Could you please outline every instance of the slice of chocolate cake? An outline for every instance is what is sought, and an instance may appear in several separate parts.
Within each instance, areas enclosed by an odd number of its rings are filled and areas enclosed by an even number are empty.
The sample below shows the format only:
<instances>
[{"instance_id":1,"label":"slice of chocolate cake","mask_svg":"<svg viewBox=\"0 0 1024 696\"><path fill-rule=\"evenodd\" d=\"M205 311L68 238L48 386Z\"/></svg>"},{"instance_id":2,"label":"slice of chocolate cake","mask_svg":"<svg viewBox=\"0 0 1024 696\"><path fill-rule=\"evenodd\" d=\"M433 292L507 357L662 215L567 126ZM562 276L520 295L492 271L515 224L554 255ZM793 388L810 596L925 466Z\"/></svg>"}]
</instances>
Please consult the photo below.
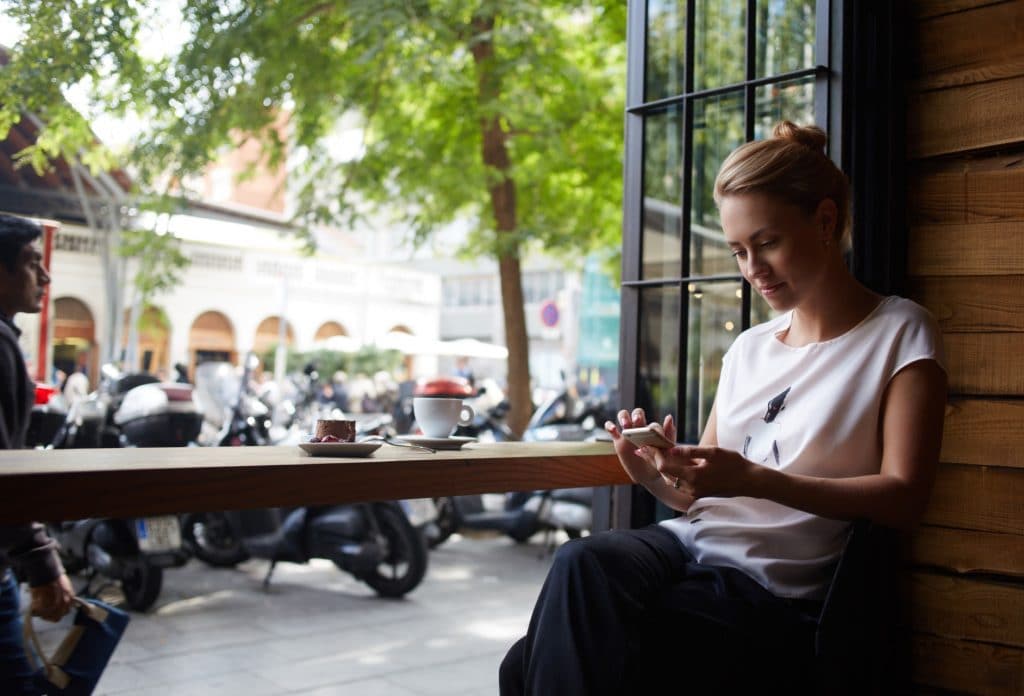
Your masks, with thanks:
<instances>
[{"instance_id":1,"label":"slice of chocolate cake","mask_svg":"<svg viewBox=\"0 0 1024 696\"><path fill-rule=\"evenodd\" d=\"M341 442L354 442L356 433L356 422L352 420L317 420L314 436L317 440L323 440L325 437L332 436Z\"/></svg>"}]
</instances>

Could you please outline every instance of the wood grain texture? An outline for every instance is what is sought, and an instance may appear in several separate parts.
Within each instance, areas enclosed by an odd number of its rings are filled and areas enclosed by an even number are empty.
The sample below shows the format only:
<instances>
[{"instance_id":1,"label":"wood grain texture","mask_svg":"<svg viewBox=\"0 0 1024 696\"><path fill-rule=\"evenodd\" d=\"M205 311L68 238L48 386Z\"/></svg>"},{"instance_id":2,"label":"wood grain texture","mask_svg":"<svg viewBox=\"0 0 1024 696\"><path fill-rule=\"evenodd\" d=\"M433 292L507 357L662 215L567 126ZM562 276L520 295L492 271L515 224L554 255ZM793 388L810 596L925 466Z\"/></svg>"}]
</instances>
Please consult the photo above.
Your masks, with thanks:
<instances>
[{"instance_id":1,"label":"wood grain texture","mask_svg":"<svg viewBox=\"0 0 1024 696\"><path fill-rule=\"evenodd\" d=\"M1024 220L998 222L930 225L910 228L908 238L907 261L907 274L915 276L944 276L1007 275L1024 274Z\"/></svg>"},{"instance_id":2,"label":"wood grain texture","mask_svg":"<svg viewBox=\"0 0 1024 696\"><path fill-rule=\"evenodd\" d=\"M933 223L964 223L1024 220L1024 152L980 158L958 158L952 161L938 161L933 166L919 167L911 173L908 183L908 207L910 224L916 227Z\"/></svg>"},{"instance_id":3,"label":"wood grain texture","mask_svg":"<svg viewBox=\"0 0 1024 696\"><path fill-rule=\"evenodd\" d=\"M1024 536L1024 472L1019 469L952 464L940 464L929 503L922 522L932 525L982 531L988 531Z\"/></svg>"},{"instance_id":4,"label":"wood grain texture","mask_svg":"<svg viewBox=\"0 0 1024 696\"><path fill-rule=\"evenodd\" d=\"M1024 540L1020 536L1001 533L974 531L922 525L914 533L909 544L909 559L915 564L941 568L963 574L978 573L1003 575L1015 577L1024 577Z\"/></svg>"},{"instance_id":5,"label":"wood grain texture","mask_svg":"<svg viewBox=\"0 0 1024 696\"><path fill-rule=\"evenodd\" d=\"M953 398L947 406L940 461L950 463L1019 468L1024 468L1024 400L1004 400Z\"/></svg>"},{"instance_id":6,"label":"wood grain texture","mask_svg":"<svg viewBox=\"0 0 1024 696\"><path fill-rule=\"evenodd\" d=\"M1012 145L1024 141L1024 76L1000 80L907 95L907 155L912 159Z\"/></svg>"},{"instance_id":7,"label":"wood grain texture","mask_svg":"<svg viewBox=\"0 0 1024 696\"><path fill-rule=\"evenodd\" d=\"M911 68L912 89L921 90L984 82L991 80L1024 75L1024 2L1006 2L998 4L986 5L952 15L942 16L917 24L916 40L911 52L914 57Z\"/></svg>"},{"instance_id":8,"label":"wood grain texture","mask_svg":"<svg viewBox=\"0 0 1024 696\"><path fill-rule=\"evenodd\" d=\"M1024 650L1017 648L972 641L958 640L923 634L914 634L912 638L911 673L914 681L918 684L954 692L990 696L1018 696L1024 692Z\"/></svg>"},{"instance_id":9,"label":"wood grain texture","mask_svg":"<svg viewBox=\"0 0 1024 696\"><path fill-rule=\"evenodd\" d=\"M939 277L911 277L907 279L907 295L927 308L933 314L943 332L960 333L1024 332L1024 275L1007 276Z\"/></svg>"},{"instance_id":10,"label":"wood grain texture","mask_svg":"<svg viewBox=\"0 0 1024 696\"><path fill-rule=\"evenodd\" d=\"M1024 345L1024 333L946 333L943 337L947 361L950 393L954 395L994 395L1017 396L1024 394L1024 369L1021 369L1020 358Z\"/></svg>"},{"instance_id":11,"label":"wood grain texture","mask_svg":"<svg viewBox=\"0 0 1024 696\"><path fill-rule=\"evenodd\" d=\"M1024 646L1024 586L1019 585L937 575L921 572L909 576L909 605L911 626L916 631L956 639L966 639L1019 647Z\"/></svg>"},{"instance_id":12,"label":"wood grain texture","mask_svg":"<svg viewBox=\"0 0 1024 696\"><path fill-rule=\"evenodd\" d=\"M305 456L297 447L179 448L25 451L0 451L0 485L5 503L0 507L0 524L38 519L55 520L94 517L129 517L193 511L399 499L476 493L624 484L629 481L609 443L479 443L454 452L423 453L385 445L371 457L344 459Z\"/></svg>"},{"instance_id":13,"label":"wood grain texture","mask_svg":"<svg viewBox=\"0 0 1024 696\"><path fill-rule=\"evenodd\" d=\"M909 16L918 20L950 14L963 12L982 7L1004 3L1008 0L911 0L908 4ZM1009 0L1012 2L1017 0Z\"/></svg>"}]
</instances>

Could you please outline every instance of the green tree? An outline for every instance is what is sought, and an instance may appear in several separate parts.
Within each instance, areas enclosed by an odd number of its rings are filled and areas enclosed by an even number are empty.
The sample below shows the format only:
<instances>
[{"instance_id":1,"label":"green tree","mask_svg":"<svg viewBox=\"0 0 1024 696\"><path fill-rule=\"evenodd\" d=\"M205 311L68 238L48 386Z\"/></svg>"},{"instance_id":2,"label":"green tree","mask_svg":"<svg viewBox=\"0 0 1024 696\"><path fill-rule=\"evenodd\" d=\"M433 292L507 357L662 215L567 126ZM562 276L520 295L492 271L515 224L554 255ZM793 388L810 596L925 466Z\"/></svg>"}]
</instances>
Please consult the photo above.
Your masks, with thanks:
<instances>
[{"instance_id":1,"label":"green tree","mask_svg":"<svg viewBox=\"0 0 1024 696\"><path fill-rule=\"evenodd\" d=\"M299 223L352 223L367 207L384 210L410 225L419 241L455 218L474 221L466 253L487 254L498 260L507 344L511 428L521 432L529 418L530 390L520 259L534 244L579 260L594 246L620 246L622 122L625 80L625 4L617 0L355 0L343 3L314 0L187 0L182 18L191 35L176 54L148 62L139 56L138 36L150 8L140 0L20 0L7 11L27 27L26 37L0 75L0 131L18 118L18 107L31 102L55 131L53 151L92 149L73 113L46 119L61 89L85 81L99 107L138 111L153 125L131 155L143 182L180 181L186 174L199 171L222 150L247 137L260 140L271 165L289 154L296 163L291 175L299 188ZM363 139L360 156L342 160L331 152L328 140L343 118L358 117ZM275 126L283 112L290 116L287 138Z\"/></svg>"}]
</instances>

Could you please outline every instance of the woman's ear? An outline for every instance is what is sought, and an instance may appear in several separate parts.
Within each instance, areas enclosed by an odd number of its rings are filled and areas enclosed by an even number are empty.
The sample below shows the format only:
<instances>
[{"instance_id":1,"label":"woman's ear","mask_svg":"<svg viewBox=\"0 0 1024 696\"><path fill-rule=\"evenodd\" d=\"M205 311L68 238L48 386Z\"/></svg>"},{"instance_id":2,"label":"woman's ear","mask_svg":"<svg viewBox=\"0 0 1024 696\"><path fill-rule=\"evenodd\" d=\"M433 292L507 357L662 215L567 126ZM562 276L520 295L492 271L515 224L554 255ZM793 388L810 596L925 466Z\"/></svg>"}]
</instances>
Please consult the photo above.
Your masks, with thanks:
<instances>
[{"instance_id":1,"label":"woman's ear","mask_svg":"<svg viewBox=\"0 0 1024 696\"><path fill-rule=\"evenodd\" d=\"M837 237L836 233L838 220L838 209L836 203L830 198L825 198L819 204L815 213L815 220L820 229L821 239L823 243L827 246L836 241Z\"/></svg>"}]
</instances>

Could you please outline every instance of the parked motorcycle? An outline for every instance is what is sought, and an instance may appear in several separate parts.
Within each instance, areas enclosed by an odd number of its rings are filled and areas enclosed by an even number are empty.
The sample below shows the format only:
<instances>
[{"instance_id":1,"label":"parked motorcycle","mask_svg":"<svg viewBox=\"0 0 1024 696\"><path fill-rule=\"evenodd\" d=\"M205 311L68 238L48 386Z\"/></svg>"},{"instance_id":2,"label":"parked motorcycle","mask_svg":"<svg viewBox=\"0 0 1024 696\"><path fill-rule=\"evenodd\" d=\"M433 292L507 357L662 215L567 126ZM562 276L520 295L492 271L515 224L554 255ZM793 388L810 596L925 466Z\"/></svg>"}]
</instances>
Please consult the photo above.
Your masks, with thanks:
<instances>
[{"instance_id":1,"label":"parked motorcycle","mask_svg":"<svg viewBox=\"0 0 1024 696\"><path fill-rule=\"evenodd\" d=\"M246 360L241 379L234 377L236 371L225 363L207 363L197 368L197 380L206 408L208 423L212 414L223 414L215 440L221 446L260 445L269 443L269 409L258 400L251 387L251 373L257 363L251 354ZM231 567L251 557L269 557L253 550L253 544L245 533L246 527L238 522L237 513L216 511L199 513L187 513L180 516L185 543L196 557L214 567ZM436 523L437 513L432 499L399 501L399 511L404 513L419 537L436 538L439 533ZM391 418L385 413L365 418L356 417L358 438L377 436L388 438L391 434ZM305 374L314 386L317 381L316 370L308 365ZM250 515L278 514L261 510L244 513ZM341 412L324 417L346 417ZM292 552L286 560L302 556ZM295 422L290 429L294 431L301 427ZM308 439L308 431L301 439Z\"/></svg>"},{"instance_id":2,"label":"parked motorcycle","mask_svg":"<svg viewBox=\"0 0 1024 696\"><path fill-rule=\"evenodd\" d=\"M271 425L270 410L255 394L252 385L253 371L259 359L251 353L244 363L242 374L238 375L236 368L228 362L207 362L197 366L195 379L197 398L204 416L202 427L201 443L207 445L230 446L255 446L271 444L270 431Z\"/></svg>"},{"instance_id":3,"label":"parked motorcycle","mask_svg":"<svg viewBox=\"0 0 1024 696\"><path fill-rule=\"evenodd\" d=\"M163 568L182 566L190 556L183 548L177 518L169 516L147 518L125 519L89 519L48 524L50 535L58 541L63 564L68 573L86 571L88 575L87 584L76 592L86 597L94 593L92 586L96 578L103 577L117 581L124 595L127 606L135 611L146 611L156 602L162 588Z\"/></svg>"},{"instance_id":4,"label":"parked motorcycle","mask_svg":"<svg viewBox=\"0 0 1024 696\"><path fill-rule=\"evenodd\" d=\"M475 495L437 498L439 536L432 542L435 547L459 529L492 530L502 532L521 544L540 531L550 534L561 529L571 538L578 537L591 528L593 491L590 487L541 491L504 493L498 506L486 505L494 497ZM530 441L582 441L608 438L602 426L605 421L614 417L612 402L609 398L582 397L567 386L545 400L535 409L522 439Z\"/></svg>"},{"instance_id":5,"label":"parked motorcycle","mask_svg":"<svg viewBox=\"0 0 1024 696\"><path fill-rule=\"evenodd\" d=\"M415 509L406 510L394 501L310 507L276 508L215 513L218 526L204 528L208 540L216 541L215 533L225 535L222 540L238 539L247 556L269 560L271 564L264 579L264 587L268 586L277 562L307 563L311 558L324 558L368 585L383 597L398 598L410 592L422 581L427 569L427 547L423 536L414 526L422 521L417 518Z\"/></svg>"},{"instance_id":6,"label":"parked motorcycle","mask_svg":"<svg viewBox=\"0 0 1024 696\"><path fill-rule=\"evenodd\" d=\"M41 382L35 384L35 397L25 438L26 448L46 447L52 443L56 434L64 424L67 416L68 406L58 386Z\"/></svg>"},{"instance_id":7,"label":"parked motorcycle","mask_svg":"<svg viewBox=\"0 0 1024 696\"><path fill-rule=\"evenodd\" d=\"M486 505L491 496L470 495L437 498L439 538L432 542L432 547L440 544L460 529L499 531L519 543L524 543L539 532L551 533L562 530L571 538L577 538L590 529L592 524L592 488L573 488L539 491L513 492L503 494L499 508Z\"/></svg>"},{"instance_id":8,"label":"parked motorcycle","mask_svg":"<svg viewBox=\"0 0 1024 696\"><path fill-rule=\"evenodd\" d=\"M187 446L193 443L199 431L202 416L189 385L159 382L154 376L146 374L121 375L113 366L104 366L100 389L70 407L50 446L60 448ZM128 608L144 612L156 602L162 586L163 568L182 566L190 556L183 546L178 519L173 516L128 519L88 519L50 524L52 535L58 540L65 568L70 572L86 571L89 579L78 594L89 595L96 578L106 578L119 582Z\"/></svg>"},{"instance_id":9,"label":"parked motorcycle","mask_svg":"<svg viewBox=\"0 0 1024 696\"><path fill-rule=\"evenodd\" d=\"M603 439L604 431L603 427L604 421L615 419L615 396L594 397L587 395L581 395L567 386L551 395L536 408L527 426L523 439L527 441L585 441L595 439Z\"/></svg>"}]
</instances>

